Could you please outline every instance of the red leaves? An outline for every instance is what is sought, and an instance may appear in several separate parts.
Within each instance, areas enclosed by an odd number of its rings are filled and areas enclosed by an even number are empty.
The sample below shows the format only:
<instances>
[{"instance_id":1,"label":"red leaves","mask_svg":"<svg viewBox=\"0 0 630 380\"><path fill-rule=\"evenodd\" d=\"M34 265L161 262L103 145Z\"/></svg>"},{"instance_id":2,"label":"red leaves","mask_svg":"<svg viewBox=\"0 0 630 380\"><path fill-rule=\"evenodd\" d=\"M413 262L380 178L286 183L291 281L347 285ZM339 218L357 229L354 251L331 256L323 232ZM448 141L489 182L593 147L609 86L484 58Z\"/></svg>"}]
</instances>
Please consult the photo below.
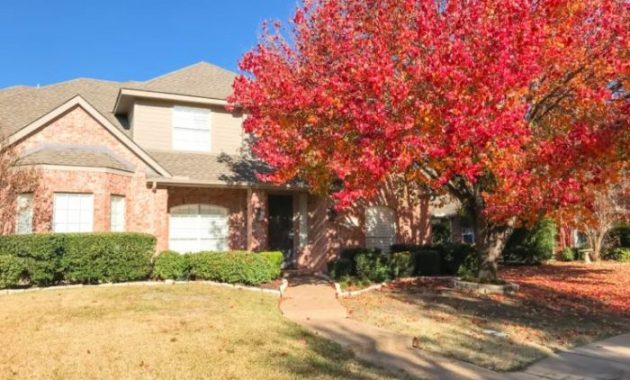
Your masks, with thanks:
<instances>
[{"instance_id":1,"label":"red leaves","mask_svg":"<svg viewBox=\"0 0 630 380\"><path fill-rule=\"evenodd\" d=\"M486 177L493 186L482 190L488 214L497 221L518 215L527 218L557 206L557 202L566 203L580 201L582 188L571 183L596 181L595 170L616 160L630 137L615 125L628 125L628 106L622 101L612 101L608 83L615 78L628 78L627 39L629 19L628 3L615 0L530 0L447 2L447 10L437 9L434 1L388 0L375 2L326 0L306 3L293 17L292 44L278 30L267 30L260 45L244 56L239 67L248 74L235 80L231 104L240 104L249 115L245 129L256 136L255 153L278 171L268 179L282 182L299 174L315 189L325 190L337 178L345 184L335 196L343 206L374 193L389 176L404 175L438 190L457 176L471 185ZM427 167L434 175L426 176Z\"/></svg>"}]
</instances>

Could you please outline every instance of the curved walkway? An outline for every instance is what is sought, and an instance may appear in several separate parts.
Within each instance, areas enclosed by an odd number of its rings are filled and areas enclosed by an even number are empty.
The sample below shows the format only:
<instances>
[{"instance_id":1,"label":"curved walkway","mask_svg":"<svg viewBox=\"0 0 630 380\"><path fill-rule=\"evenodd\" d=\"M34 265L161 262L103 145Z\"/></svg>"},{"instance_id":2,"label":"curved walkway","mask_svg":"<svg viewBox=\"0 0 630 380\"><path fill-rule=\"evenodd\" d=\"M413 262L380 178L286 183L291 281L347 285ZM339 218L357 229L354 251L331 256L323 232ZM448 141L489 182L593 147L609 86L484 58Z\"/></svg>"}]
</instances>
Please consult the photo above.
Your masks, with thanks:
<instances>
[{"instance_id":1,"label":"curved walkway","mask_svg":"<svg viewBox=\"0 0 630 380\"><path fill-rule=\"evenodd\" d=\"M623 335L565 352L560 353L536 363L521 372L499 373L451 358L443 357L412 348L411 337L393 332L353 320L348 318L345 308L337 300L334 288L326 281L314 277L291 279L280 305L281 311L285 317L305 327L354 351L358 358L382 367L397 368L422 379L511 379L530 380L551 379L555 380L606 379L630 379L630 334Z\"/></svg>"}]
</instances>

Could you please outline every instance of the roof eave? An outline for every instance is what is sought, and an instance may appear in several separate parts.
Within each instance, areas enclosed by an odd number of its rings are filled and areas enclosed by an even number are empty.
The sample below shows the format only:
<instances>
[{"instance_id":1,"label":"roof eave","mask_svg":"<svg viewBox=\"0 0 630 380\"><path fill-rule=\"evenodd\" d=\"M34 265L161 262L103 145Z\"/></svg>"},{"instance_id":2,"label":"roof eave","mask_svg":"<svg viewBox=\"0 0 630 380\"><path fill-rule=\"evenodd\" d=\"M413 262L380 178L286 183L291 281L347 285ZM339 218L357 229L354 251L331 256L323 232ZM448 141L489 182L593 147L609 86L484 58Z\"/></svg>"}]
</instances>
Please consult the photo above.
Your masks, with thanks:
<instances>
[{"instance_id":1,"label":"roof eave","mask_svg":"<svg viewBox=\"0 0 630 380\"><path fill-rule=\"evenodd\" d=\"M133 99L141 98L145 99L160 100L166 101L216 106L227 106L228 104L227 100L223 99L212 98L163 92L126 88L120 88L114 107L113 112L115 114L128 114L133 103Z\"/></svg>"}]
</instances>

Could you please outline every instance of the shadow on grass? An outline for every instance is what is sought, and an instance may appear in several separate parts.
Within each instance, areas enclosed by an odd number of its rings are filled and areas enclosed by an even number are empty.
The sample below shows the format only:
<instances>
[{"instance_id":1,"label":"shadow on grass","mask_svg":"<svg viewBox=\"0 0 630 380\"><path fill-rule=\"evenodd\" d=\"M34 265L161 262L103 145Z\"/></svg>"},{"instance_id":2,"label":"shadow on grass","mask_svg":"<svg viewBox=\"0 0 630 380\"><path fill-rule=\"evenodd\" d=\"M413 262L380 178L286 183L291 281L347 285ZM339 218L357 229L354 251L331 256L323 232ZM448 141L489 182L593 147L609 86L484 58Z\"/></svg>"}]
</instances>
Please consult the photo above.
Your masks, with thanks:
<instances>
[{"instance_id":1,"label":"shadow on grass","mask_svg":"<svg viewBox=\"0 0 630 380\"><path fill-rule=\"evenodd\" d=\"M405 316L399 317L413 319L422 316L437 323L444 322L439 340L421 329L422 324L411 322L400 322L410 334L416 333L422 337L424 346L433 348L444 354L499 370L514 370L519 369L547 356L552 351L568 348L630 331L630 310L624 312L614 308L596 295L573 294L566 290L554 288L554 282L560 281L581 284L595 284L603 286L617 286L613 281L602 281L586 275L606 275L612 273L611 269L592 269L580 267L563 267L560 274L552 268L537 266L533 275L553 277L553 282L537 284L522 281L520 292L509 296L483 296L424 288L420 285L388 289L387 296L408 306ZM507 337L498 337L482 332L482 330L504 330L511 334Z\"/></svg>"},{"instance_id":2,"label":"shadow on grass","mask_svg":"<svg viewBox=\"0 0 630 380\"><path fill-rule=\"evenodd\" d=\"M308 348L309 354L305 357L296 355L290 352L286 352L277 359L278 364L299 378L307 378L327 376L333 378L353 380L372 379L387 379L391 378L402 379L415 379L406 373L394 368L386 368L375 363L366 361L356 357L353 352L332 341L319 336L290 322L284 333L287 342L301 342ZM357 336L356 338L363 342L372 338L365 336Z\"/></svg>"}]
</instances>

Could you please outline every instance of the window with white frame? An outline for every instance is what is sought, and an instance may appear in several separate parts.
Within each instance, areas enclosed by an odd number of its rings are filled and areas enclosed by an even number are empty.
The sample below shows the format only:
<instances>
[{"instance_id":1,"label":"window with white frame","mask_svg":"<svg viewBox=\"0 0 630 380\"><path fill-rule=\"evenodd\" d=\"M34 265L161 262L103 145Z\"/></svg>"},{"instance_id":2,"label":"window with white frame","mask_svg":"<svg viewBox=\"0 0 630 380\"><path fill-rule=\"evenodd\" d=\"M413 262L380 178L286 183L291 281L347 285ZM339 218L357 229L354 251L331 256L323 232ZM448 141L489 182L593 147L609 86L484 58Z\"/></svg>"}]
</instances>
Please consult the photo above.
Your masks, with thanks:
<instances>
[{"instance_id":1,"label":"window with white frame","mask_svg":"<svg viewBox=\"0 0 630 380\"><path fill-rule=\"evenodd\" d=\"M110 231L115 232L125 232L125 197L121 196L111 195L110 220Z\"/></svg>"},{"instance_id":2,"label":"window with white frame","mask_svg":"<svg viewBox=\"0 0 630 380\"><path fill-rule=\"evenodd\" d=\"M365 209L365 235L366 247L371 249L376 248L380 249L383 252L389 252L390 248L396 241L396 228L395 211L389 207L383 206L374 206Z\"/></svg>"},{"instance_id":3,"label":"window with white frame","mask_svg":"<svg viewBox=\"0 0 630 380\"><path fill-rule=\"evenodd\" d=\"M197 151L209 152L211 145L211 134L210 109L176 106L173 109L172 125L173 123L172 138L172 146L174 150Z\"/></svg>"},{"instance_id":4,"label":"window with white frame","mask_svg":"<svg viewBox=\"0 0 630 380\"><path fill-rule=\"evenodd\" d=\"M170 208L169 229L169 249L182 253L205 251L224 251L228 249L228 210L225 208L211 205L201 204L188 204Z\"/></svg>"},{"instance_id":5,"label":"window with white frame","mask_svg":"<svg viewBox=\"0 0 630 380\"><path fill-rule=\"evenodd\" d=\"M53 232L91 232L93 229L93 194L68 193L55 193L53 205Z\"/></svg>"},{"instance_id":6,"label":"window with white frame","mask_svg":"<svg viewBox=\"0 0 630 380\"><path fill-rule=\"evenodd\" d=\"M32 233L33 215L33 193L24 193L17 196L17 203L16 226L16 234L28 234Z\"/></svg>"}]
</instances>

